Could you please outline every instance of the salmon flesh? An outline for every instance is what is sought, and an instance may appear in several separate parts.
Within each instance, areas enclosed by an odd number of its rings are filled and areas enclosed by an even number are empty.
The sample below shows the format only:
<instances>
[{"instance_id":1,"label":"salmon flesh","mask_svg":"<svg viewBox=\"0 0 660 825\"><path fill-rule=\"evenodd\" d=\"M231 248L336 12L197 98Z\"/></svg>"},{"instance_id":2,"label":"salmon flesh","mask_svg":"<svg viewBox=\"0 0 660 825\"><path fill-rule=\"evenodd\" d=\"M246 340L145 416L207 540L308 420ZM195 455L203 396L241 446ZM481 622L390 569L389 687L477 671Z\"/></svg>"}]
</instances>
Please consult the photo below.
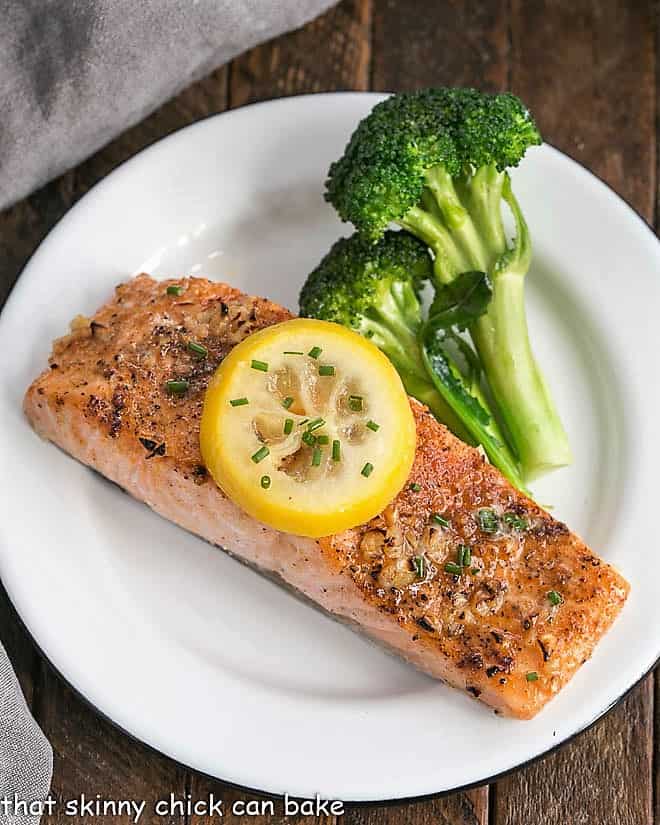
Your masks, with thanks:
<instances>
[{"instance_id":1,"label":"salmon flesh","mask_svg":"<svg viewBox=\"0 0 660 825\"><path fill-rule=\"evenodd\" d=\"M630 586L562 523L512 487L480 452L458 440L419 403L411 399L417 430L417 453L408 483L386 510L368 523L318 541L281 533L252 519L222 493L203 465L199 444L199 423L207 382L230 349L253 331L293 317L287 310L265 299L248 296L227 285L197 278L160 282L143 274L117 287L114 297L91 318L76 317L68 334L54 342L49 367L26 391L24 410L36 432L95 469L171 521L276 576L337 617L347 621L428 674L472 695L500 713L523 719L531 718L564 686L587 659L624 604ZM178 377L190 383L184 396L167 394L165 383ZM191 338L209 351L203 360L186 347ZM484 508L497 514L496 526L484 519ZM181 295L167 294L168 285L182 285ZM418 557L426 559L420 571Z\"/></svg>"}]
</instances>

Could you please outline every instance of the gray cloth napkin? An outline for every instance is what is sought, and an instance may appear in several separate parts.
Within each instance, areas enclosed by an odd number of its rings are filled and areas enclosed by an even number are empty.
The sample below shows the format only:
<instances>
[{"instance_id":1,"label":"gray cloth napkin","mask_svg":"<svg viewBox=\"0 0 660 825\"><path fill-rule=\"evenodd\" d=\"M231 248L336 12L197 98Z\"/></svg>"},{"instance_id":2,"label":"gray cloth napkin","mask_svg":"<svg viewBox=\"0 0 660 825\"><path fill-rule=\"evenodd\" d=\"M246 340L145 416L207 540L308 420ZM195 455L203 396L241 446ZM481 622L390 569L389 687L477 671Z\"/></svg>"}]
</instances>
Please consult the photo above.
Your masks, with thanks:
<instances>
[{"instance_id":1,"label":"gray cloth napkin","mask_svg":"<svg viewBox=\"0 0 660 825\"><path fill-rule=\"evenodd\" d=\"M328 7L336 0L0 0L0 210L73 166L156 108L159 104L237 54L280 33L298 27Z\"/></svg>"},{"instance_id":2,"label":"gray cloth napkin","mask_svg":"<svg viewBox=\"0 0 660 825\"><path fill-rule=\"evenodd\" d=\"M20 687L4 649L0 643L0 825L36 825L40 816L30 815L29 803L45 801L49 793L53 764L52 749L28 709Z\"/></svg>"}]
</instances>

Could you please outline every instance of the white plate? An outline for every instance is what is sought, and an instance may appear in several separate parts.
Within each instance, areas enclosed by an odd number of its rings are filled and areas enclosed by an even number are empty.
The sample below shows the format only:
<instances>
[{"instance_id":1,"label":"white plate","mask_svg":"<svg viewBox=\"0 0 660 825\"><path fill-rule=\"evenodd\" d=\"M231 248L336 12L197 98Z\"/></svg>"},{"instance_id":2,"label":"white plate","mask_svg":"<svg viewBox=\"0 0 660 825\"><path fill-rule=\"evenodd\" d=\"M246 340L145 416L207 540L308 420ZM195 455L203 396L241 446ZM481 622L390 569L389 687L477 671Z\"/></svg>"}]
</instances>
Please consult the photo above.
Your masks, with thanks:
<instances>
[{"instance_id":1,"label":"white plate","mask_svg":"<svg viewBox=\"0 0 660 825\"><path fill-rule=\"evenodd\" d=\"M656 376L660 336L660 246L645 224L607 186L549 146L531 151L513 181L533 233L536 258L527 284L533 342L554 390L575 450L575 464L538 484L537 495L631 580L632 593L619 621L565 691L533 722L497 718L480 704L425 677L201 541L176 528L34 435L21 414L21 394L46 363L51 343L77 312L89 313L110 296L113 285L142 269L160 276L202 273L296 308L300 283L339 233L346 232L322 197L324 175L356 124L379 98L365 93L299 97L245 108L191 126L138 155L95 188L56 227L27 266L2 315L0 394L0 572L14 605L45 655L82 695L127 732L190 767L241 785L276 793L371 801L433 794L488 779L555 747L597 718L652 666L660 653L660 555L649 539L656 534L659 386Z\"/></svg>"}]
</instances>

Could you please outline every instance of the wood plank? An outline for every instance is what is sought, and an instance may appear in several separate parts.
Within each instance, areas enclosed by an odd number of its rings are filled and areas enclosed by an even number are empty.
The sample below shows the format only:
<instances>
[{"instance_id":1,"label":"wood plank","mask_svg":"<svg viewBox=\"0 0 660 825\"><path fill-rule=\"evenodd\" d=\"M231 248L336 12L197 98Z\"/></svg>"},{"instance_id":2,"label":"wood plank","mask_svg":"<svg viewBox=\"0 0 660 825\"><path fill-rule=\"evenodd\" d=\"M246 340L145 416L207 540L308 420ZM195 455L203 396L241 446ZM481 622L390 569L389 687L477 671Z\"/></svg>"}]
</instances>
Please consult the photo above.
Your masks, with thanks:
<instances>
[{"instance_id":1,"label":"wood plank","mask_svg":"<svg viewBox=\"0 0 660 825\"><path fill-rule=\"evenodd\" d=\"M466 793L459 793L440 799L403 806L363 808L348 810L343 820L343 825L481 825L488 822L487 810L484 809L484 800L487 800L487 795L481 794L476 797Z\"/></svg>"},{"instance_id":2,"label":"wood plank","mask_svg":"<svg viewBox=\"0 0 660 825\"><path fill-rule=\"evenodd\" d=\"M640 686L613 712L589 731L555 753L497 783L493 805L494 825L514 825L538 821L540 811L545 822L587 825L602 825L609 823L652 825L651 797L652 721L653 717L651 683L648 679Z\"/></svg>"},{"instance_id":3,"label":"wood plank","mask_svg":"<svg viewBox=\"0 0 660 825\"><path fill-rule=\"evenodd\" d=\"M234 60L231 65L230 84L230 102L231 108L255 101L295 94L342 90L364 90L368 88L369 76L371 0L344 0L323 15L299 30L259 46Z\"/></svg>"},{"instance_id":4,"label":"wood plank","mask_svg":"<svg viewBox=\"0 0 660 825\"><path fill-rule=\"evenodd\" d=\"M524 99L537 118L546 139L582 163L607 182L648 220L652 220L655 198L655 74L654 17L652 0L610 0L606 3L577 0L567 3L556 0L512 0L512 41L511 88Z\"/></svg>"},{"instance_id":5,"label":"wood plank","mask_svg":"<svg viewBox=\"0 0 660 825\"><path fill-rule=\"evenodd\" d=\"M552 0L529 2L512 0L511 85L535 113L545 137L597 173L630 202L647 220L652 221L656 171L654 110L655 88L652 2L645 0L635 3L619 0L603 3L575 0L571 4ZM624 702L592 730L547 759L497 783L493 815L496 825L536 821L541 810L546 821L573 823L648 823L652 821L653 680L651 676Z\"/></svg>"},{"instance_id":6,"label":"wood plank","mask_svg":"<svg viewBox=\"0 0 660 825\"><path fill-rule=\"evenodd\" d=\"M76 819L67 814L65 804L71 800L79 800L84 792L86 800L95 800L98 793L102 800L146 802L146 808L140 820L141 825L186 825L186 816L156 816L154 810L157 801L169 798L170 792L182 797L185 792L185 772L164 757L160 757L127 737L91 710L45 665L36 696L35 707L41 727L53 746L54 756L54 773L52 793L57 802L57 811L41 820L48 825L69 824ZM95 817L83 816L79 821L92 821L98 825L114 825L118 822L130 822L130 816L116 817L109 813Z\"/></svg>"},{"instance_id":7,"label":"wood plank","mask_svg":"<svg viewBox=\"0 0 660 825\"><path fill-rule=\"evenodd\" d=\"M373 27L373 59L372 86L374 90L395 91L441 85L472 86L490 91L506 88L508 73L508 0L485 0L467 3L462 0L450 0L421 4L399 0L375 0Z\"/></svg>"}]
</instances>

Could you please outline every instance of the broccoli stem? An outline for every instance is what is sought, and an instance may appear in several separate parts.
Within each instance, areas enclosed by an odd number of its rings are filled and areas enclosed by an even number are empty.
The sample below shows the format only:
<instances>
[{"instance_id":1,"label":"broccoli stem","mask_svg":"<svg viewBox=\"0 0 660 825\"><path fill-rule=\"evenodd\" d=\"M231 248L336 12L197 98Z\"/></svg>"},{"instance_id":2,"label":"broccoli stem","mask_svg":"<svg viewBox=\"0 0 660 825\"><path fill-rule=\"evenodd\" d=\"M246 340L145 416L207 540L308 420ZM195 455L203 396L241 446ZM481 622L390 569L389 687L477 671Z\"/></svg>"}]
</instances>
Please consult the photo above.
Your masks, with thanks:
<instances>
[{"instance_id":1,"label":"broccoli stem","mask_svg":"<svg viewBox=\"0 0 660 825\"><path fill-rule=\"evenodd\" d=\"M386 295L381 296L377 311L374 307L361 321L360 332L374 343L390 359L400 376L407 393L427 405L436 418L446 425L455 435L470 444L476 444L465 424L434 386L425 367L418 339L421 318L417 296L408 283L396 283Z\"/></svg>"},{"instance_id":2,"label":"broccoli stem","mask_svg":"<svg viewBox=\"0 0 660 825\"><path fill-rule=\"evenodd\" d=\"M368 328L373 334L368 336L390 360L398 372L407 393L429 407L434 416L452 431L460 439L474 445L475 441L461 419L447 403L434 387L423 364L421 352L415 336L403 338L399 337L400 333L395 333L383 326L376 332L373 321Z\"/></svg>"},{"instance_id":3,"label":"broccoli stem","mask_svg":"<svg viewBox=\"0 0 660 825\"><path fill-rule=\"evenodd\" d=\"M489 408L484 396L478 387L467 387L462 376L450 360L441 340L431 335L426 337L422 349L422 354L427 370L439 392L447 402L465 422L475 442L483 447L489 459L515 487L527 494L518 463L511 453Z\"/></svg>"},{"instance_id":4,"label":"broccoli stem","mask_svg":"<svg viewBox=\"0 0 660 825\"><path fill-rule=\"evenodd\" d=\"M436 418L442 423L462 441L473 446L478 444L461 419L449 405L427 378L415 375L404 375L400 372L406 392L427 406Z\"/></svg>"},{"instance_id":5,"label":"broccoli stem","mask_svg":"<svg viewBox=\"0 0 660 825\"><path fill-rule=\"evenodd\" d=\"M553 469L569 464L572 458L567 436L547 385L533 353L529 339L524 300L524 278L531 260L531 247L528 229L507 177L501 195L511 209L516 225L516 245L501 256L493 271L493 297L487 312L472 325L471 334L480 357L499 411L516 449L526 479L530 481Z\"/></svg>"},{"instance_id":6,"label":"broccoli stem","mask_svg":"<svg viewBox=\"0 0 660 825\"><path fill-rule=\"evenodd\" d=\"M471 333L499 411L516 450L527 482L554 468L570 463L571 456L567 438L546 384L533 355L529 341L524 310L523 279L519 274L504 271L499 276L499 288L493 290L493 297L488 312L474 323Z\"/></svg>"},{"instance_id":7,"label":"broccoli stem","mask_svg":"<svg viewBox=\"0 0 660 825\"><path fill-rule=\"evenodd\" d=\"M493 296L487 312L470 326L470 334L483 364L484 372L513 449L519 460L526 481L530 481L553 469L570 463L571 455L567 437L546 383L533 354L529 339L524 303L524 278L531 262L531 244L527 225L512 191L508 174L491 165L480 168L473 175L454 180L440 166L427 173L427 188L436 206L429 210L429 195L425 194L421 207L415 207L407 213L402 225L427 243L434 253L434 273L440 283L449 283L461 272L471 269L487 272L491 276ZM501 201L507 202L515 220L516 236L513 246L509 247L502 222Z\"/></svg>"},{"instance_id":8,"label":"broccoli stem","mask_svg":"<svg viewBox=\"0 0 660 825\"><path fill-rule=\"evenodd\" d=\"M448 231L443 225L441 216L419 207L413 207L399 223L404 228L424 241L434 253L435 259L434 268L451 273L450 280L457 274L470 269L469 262L458 247Z\"/></svg>"}]
</instances>

